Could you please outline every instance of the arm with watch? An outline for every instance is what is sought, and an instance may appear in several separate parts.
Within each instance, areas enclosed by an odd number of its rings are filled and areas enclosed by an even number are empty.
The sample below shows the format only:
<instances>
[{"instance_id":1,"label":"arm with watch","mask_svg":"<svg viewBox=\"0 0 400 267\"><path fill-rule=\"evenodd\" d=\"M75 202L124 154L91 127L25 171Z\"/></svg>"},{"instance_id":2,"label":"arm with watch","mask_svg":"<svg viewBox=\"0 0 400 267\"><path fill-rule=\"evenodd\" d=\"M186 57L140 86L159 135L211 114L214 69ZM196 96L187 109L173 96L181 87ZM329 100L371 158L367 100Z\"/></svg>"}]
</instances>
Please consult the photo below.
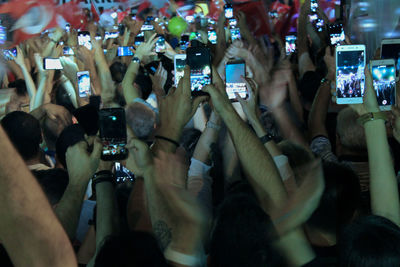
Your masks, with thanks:
<instances>
[{"instance_id":1,"label":"arm with watch","mask_svg":"<svg viewBox=\"0 0 400 267\"><path fill-rule=\"evenodd\" d=\"M367 144L370 175L370 187L371 205L372 213L376 215L382 216L390 220L395 224L400 225L400 207L398 187L392 159L386 133L385 121L387 120L386 114L380 111L376 98L376 94L373 86L371 74L367 66L365 72L366 81L365 85L364 104L364 109L357 109L360 116L358 122L364 126Z\"/></svg>"},{"instance_id":2,"label":"arm with watch","mask_svg":"<svg viewBox=\"0 0 400 267\"><path fill-rule=\"evenodd\" d=\"M154 54L153 49L157 40L155 33L147 42L143 43L137 48L130 64L123 79L122 84L123 92L126 103L132 103L134 99L139 98L140 96L139 92L133 85L137 74L139 70L140 64L144 57Z\"/></svg>"}]
</instances>

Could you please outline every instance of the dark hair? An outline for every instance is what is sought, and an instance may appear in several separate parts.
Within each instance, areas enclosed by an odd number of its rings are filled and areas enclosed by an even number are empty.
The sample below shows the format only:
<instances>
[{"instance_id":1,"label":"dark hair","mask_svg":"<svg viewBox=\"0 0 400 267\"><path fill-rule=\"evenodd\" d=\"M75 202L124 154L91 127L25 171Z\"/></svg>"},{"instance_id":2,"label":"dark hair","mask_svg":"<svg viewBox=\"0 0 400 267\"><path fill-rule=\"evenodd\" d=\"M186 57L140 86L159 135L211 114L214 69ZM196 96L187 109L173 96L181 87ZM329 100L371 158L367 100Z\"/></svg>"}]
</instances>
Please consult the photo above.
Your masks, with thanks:
<instances>
[{"instance_id":1,"label":"dark hair","mask_svg":"<svg viewBox=\"0 0 400 267\"><path fill-rule=\"evenodd\" d=\"M83 129L80 125L76 124L67 127L63 130L57 139L56 146L56 154L57 158L64 167L67 168L66 159L66 155L67 149L71 146L72 146L81 141L84 141L85 139L84 135L85 133Z\"/></svg>"},{"instance_id":2,"label":"dark hair","mask_svg":"<svg viewBox=\"0 0 400 267\"><path fill-rule=\"evenodd\" d=\"M140 88L141 94L142 94L141 98L145 100L148 98L152 91L152 83L150 77L147 75L145 75L145 70L142 66L141 68L140 66L139 71L136 77L135 82Z\"/></svg>"},{"instance_id":3,"label":"dark hair","mask_svg":"<svg viewBox=\"0 0 400 267\"><path fill-rule=\"evenodd\" d=\"M25 96L27 93L27 89L26 85L25 80L21 79L18 79L14 81L9 83L8 86L10 88L16 88L16 94L20 96Z\"/></svg>"},{"instance_id":4,"label":"dark hair","mask_svg":"<svg viewBox=\"0 0 400 267\"><path fill-rule=\"evenodd\" d=\"M320 74L315 71L307 71L300 80L298 86L299 91L301 95L303 102L312 104L318 89L320 85L320 82L322 78Z\"/></svg>"},{"instance_id":5,"label":"dark hair","mask_svg":"<svg viewBox=\"0 0 400 267\"><path fill-rule=\"evenodd\" d=\"M14 146L25 161L34 158L38 153L40 149L40 144L42 141L42 134L41 130L40 123L36 118L29 114L21 111L15 111L8 114L1 120L1 124Z\"/></svg>"},{"instance_id":6,"label":"dark hair","mask_svg":"<svg viewBox=\"0 0 400 267\"><path fill-rule=\"evenodd\" d=\"M318 207L306 223L310 226L336 235L336 231L341 229L351 221L360 204L361 192L358 175L351 169L343 164L331 162L324 162L323 167L325 186L323 194Z\"/></svg>"},{"instance_id":7,"label":"dark hair","mask_svg":"<svg viewBox=\"0 0 400 267\"><path fill-rule=\"evenodd\" d=\"M124 64L120 62L115 62L110 66L110 70L113 81L117 82L115 83L120 83L122 82L124 77L127 70L127 66Z\"/></svg>"},{"instance_id":8,"label":"dark hair","mask_svg":"<svg viewBox=\"0 0 400 267\"><path fill-rule=\"evenodd\" d=\"M61 199L65 191L69 181L68 172L62 169L50 169L48 170L33 171L33 175L34 174L38 182L41 186L43 190L51 205L58 204Z\"/></svg>"},{"instance_id":9,"label":"dark hair","mask_svg":"<svg viewBox=\"0 0 400 267\"><path fill-rule=\"evenodd\" d=\"M96 257L95 267L107 267L111 266L128 267L132 267L136 266L140 267L144 266L149 267L159 267L168 266L155 238L150 233L135 231L127 233L108 237L105 241Z\"/></svg>"},{"instance_id":10,"label":"dark hair","mask_svg":"<svg viewBox=\"0 0 400 267\"><path fill-rule=\"evenodd\" d=\"M372 215L360 218L346 228L343 232L339 241L340 256L339 257L339 266L365 267L369 266L378 267L396 267L400 266L400 228L395 224L386 218L379 216Z\"/></svg>"},{"instance_id":11,"label":"dark hair","mask_svg":"<svg viewBox=\"0 0 400 267\"><path fill-rule=\"evenodd\" d=\"M62 83L60 81L55 84L53 89L55 98L54 100L56 104L64 107L72 114L75 109L68 94L68 93Z\"/></svg>"},{"instance_id":12,"label":"dark hair","mask_svg":"<svg viewBox=\"0 0 400 267\"><path fill-rule=\"evenodd\" d=\"M278 254L272 247L272 242L274 238L274 231L270 217L262 210L253 194L250 186L242 183L241 183L230 190L229 194L218 209L216 216L210 244L210 258L211 266L216 267L220 267L227 266L231 267L240 266L250 266L254 267L263 266L278 266L279 258Z\"/></svg>"}]
</instances>

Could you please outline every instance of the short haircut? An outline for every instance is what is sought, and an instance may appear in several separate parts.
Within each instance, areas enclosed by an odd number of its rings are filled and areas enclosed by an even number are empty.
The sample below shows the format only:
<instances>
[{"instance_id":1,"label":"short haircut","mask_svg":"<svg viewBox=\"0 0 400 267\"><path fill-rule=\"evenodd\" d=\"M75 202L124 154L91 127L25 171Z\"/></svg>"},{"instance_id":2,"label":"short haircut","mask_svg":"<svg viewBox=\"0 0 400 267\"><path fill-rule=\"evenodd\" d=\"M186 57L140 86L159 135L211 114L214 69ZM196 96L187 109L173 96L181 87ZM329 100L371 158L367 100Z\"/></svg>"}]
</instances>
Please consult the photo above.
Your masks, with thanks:
<instances>
[{"instance_id":1,"label":"short haircut","mask_svg":"<svg viewBox=\"0 0 400 267\"><path fill-rule=\"evenodd\" d=\"M396 267L400 266L400 228L395 224L386 218L379 216L372 215L360 218L346 228L341 236L339 243L339 262L338 266L343 266L362 267L366 266L383 267Z\"/></svg>"},{"instance_id":2,"label":"short haircut","mask_svg":"<svg viewBox=\"0 0 400 267\"><path fill-rule=\"evenodd\" d=\"M40 144L42 141L42 134L41 130L40 123L36 118L29 114L21 111L15 111L8 114L2 119L1 124L11 141L14 146L24 160L28 160L34 158L38 153L40 149Z\"/></svg>"},{"instance_id":3,"label":"short haircut","mask_svg":"<svg viewBox=\"0 0 400 267\"><path fill-rule=\"evenodd\" d=\"M259 205L257 200L253 194L250 186L243 183L231 188L229 194L220 206L217 212L210 242L210 266L215 267L222 267L227 266L231 267L248 266L256 267L260 266L281 266L278 264L280 257L272 246L272 243L275 239L275 232L270 218Z\"/></svg>"},{"instance_id":4,"label":"short haircut","mask_svg":"<svg viewBox=\"0 0 400 267\"><path fill-rule=\"evenodd\" d=\"M146 140L151 137L154 132L156 121L156 113L149 107L142 103L135 102L127 105L126 110L126 121L133 131L137 138L142 140Z\"/></svg>"},{"instance_id":5,"label":"short haircut","mask_svg":"<svg viewBox=\"0 0 400 267\"><path fill-rule=\"evenodd\" d=\"M62 169L50 169L48 170L33 171L33 173L43 190L51 205L53 206L59 203L67 187L69 181L68 172Z\"/></svg>"},{"instance_id":6,"label":"short haircut","mask_svg":"<svg viewBox=\"0 0 400 267\"><path fill-rule=\"evenodd\" d=\"M358 176L351 168L341 163L327 162L323 162L323 167L325 186L319 205L310 218L307 223L309 226L335 235L339 229L339 231L345 226L350 223L360 205L361 199L361 191Z\"/></svg>"},{"instance_id":7,"label":"short haircut","mask_svg":"<svg viewBox=\"0 0 400 267\"><path fill-rule=\"evenodd\" d=\"M56 146L56 154L57 158L64 167L65 168L67 168L66 159L66 155L67 149L71 146L72 146L81 141L85 141L85 136L84 138L85 133L83 129L80 125L76 124L67 127L63 130L57 139Z\"/></svg>"},{"instance_id":8,"label":"short haircut","mask_svg":"<svg viewBox=\"0 0 400 267\"><path fill-rule=\"evenodd\" d=\"M110 266L129 267L140 267L144 266L149 267L163 267L168 265L155 238L150 233L135 231L132 232L115 236L111 236L107 238L101 247L96 257L95 263L94 267L106 267Z\"/></svg>"},{"instance_id":9,"label":"short haircut","mask_svg":"<svg viewBox=\"0 0 400 267\"><path fill-rule=\"evenodd\" d=\"M60 105L64 107L72 114L75 109L69 95L63 84L59 81L54 85L52 94L54 94L54 100L53 102L58 105Z\"/></svg>"},{"instance_id":10,"label":"short haircut","mask_svg":"<svg viewBox=\"0 0 400 267\"><path fill-rule=\"evenodd\" d=\"M337 133L339 137L341 145L346 148L353 151L358 152L366 152L367 149L366 144L366 140L364 128L356 122L359 117L356 111L349 107L347 107L340 111L337 117Z\"/></svg>"},{"instance_id":11,"label":"short haircut","mask_svg":"<svg viewBox=\"0 0 400 267\"><path fill-rule=\"evenodd\" d=\"M116 83L120 83L122 82L124 77L127 70L127 66L124 64L120 62L114 62L110 67L111 77L112 75L112 80L116 82Z\"/></svg>"}]
</instances>

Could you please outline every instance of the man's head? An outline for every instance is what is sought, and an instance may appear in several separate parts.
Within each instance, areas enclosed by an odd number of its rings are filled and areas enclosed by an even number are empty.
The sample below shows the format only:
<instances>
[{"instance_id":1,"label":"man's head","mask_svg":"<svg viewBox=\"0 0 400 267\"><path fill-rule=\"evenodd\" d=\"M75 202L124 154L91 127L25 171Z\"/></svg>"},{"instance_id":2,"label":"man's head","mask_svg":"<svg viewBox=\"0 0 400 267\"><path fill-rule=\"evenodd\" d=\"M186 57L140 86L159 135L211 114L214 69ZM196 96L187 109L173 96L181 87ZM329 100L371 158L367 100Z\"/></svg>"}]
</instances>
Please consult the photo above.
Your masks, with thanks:
<instances>
[{"instance_id":1,"label":"man's head","mask_svg":"<svg viewBox=\"0 0 400 267\"><path fill-rule=\"evenodd\" d=\"M356 111L349 107L347 107L339 112L337 119L337 129L336 129L338 140L342 148L347 151L351 151L357 153L366 153L366 140L364 130L362 126L357 123L359 116Z\"/></svg>"},{"instance_id":2,"label":"man's head","mask_svg":"<svg viewBox=\"0 0 400 267\"><path fill-rule=\"evenodd\" d=\"M66 155L67 149L71 146L72 146L81 141L85 141L85 136L84 138L85 133L83 129L80 125L76 124L67 127L63 130L57 139L56 144L56 154L57 160L65 167L63 168L67 168L66 159Z\"/></svg>"},{"instance_id":3,"label":"man's head","mask_svg":"<svg viewBox=\"0 0 400 267\"><path fill-rule=\"evenodd\" d=\"M110 66L110 70L112 77L113 81L117 83L121 83L124 77L127 70L127 69L126 65L120 62L115 62Z\"/></svg>"},{"instance_id":4,"label":"man's head","mask_svg":"<svg viewBox=\"0 0 400 267\"><path fill-rule=\"evenodd\" d=\"M156 114L151 108L146 105L142 103L135 102L127 105L126 110L126 121L133 131L137 138L144 140L148 140L153 134L155 128L156 122Z\"/></svg>"},{"instance_id":5,"label":"man's head","mask_svg":"<svg viewBox=\"0 0 400 267\"><path fill-rule=\"evenodd\" d=\"M40 149L40 145L42 141L42 134L40 124L40 122L30 114L20 111L15 111L8 114L2 119L1 124L14 146L17 150L24 160L30 160L38 156Z\"/></svg>"},{"instance_id":6,"label":"man's head","mask_svg":"<svg viewBox=\"0 0 400 267\"><path fill-rule=\"evenodd\" d=\"M400 266L400 228L395 224L386 218L378 216L366 216L359 219L347 227L341 236L339 244L340 251L339 256L339 266L344 266L363 267L367 266L382 267L396 267Z\"/></svg>"},{"instance_id":7,"label":"man's head","mask_svg":"<svg viewBox=\"0 0 400 267\"><path fill-rule=\"evenodd\" d=\"M33 171L33 173L49 201L52 206L57 205L60 201L65 191L69 181L68 174L66 170L60 169L51 169L47 170Z\"/></svg>"},{"instance_id":8,"label":"man's head","mask_svg":"<svg viewBox=\"0 0 400 267\"><path fill-rule=\"evenodd\" d=\"M62 122L53 120L48 117L46 117L43 122L43 135L48 149L54 151L55 149L57 138L66 127L69 126ZM70 116L71 121L72 120L72 116Z\"/></svg>"},{"instance_id":9,"label":"man's head","mask_svg":"<svg viewBox=\"0 0 400 267\"><path fill-rule=\"evenodd\" d=\"M274 238L274 230L269 216L260 207L249 185L245 184L238 184L227 194L229 194L219 208L215 220L210 243L210 267L222 267L227 266L231 267L240 266L252 266L256 267L263 266L277 266L279 259L271 244Z\"/></svg>"},{"instance_id":10,"label":"man's head","mask_svg":"<svg viewBox=\"0 0 400 267\"><path fill-rule=\"evenodd\" d=\"M353 170L343 164L330 162L324 162L323 167L325 186L319 205L310 218L307 223L308 226L316 230L322 231L329 234L336 235L336 232L341 229L346 225L351 222L357 209L359 208L361 196L361 191L358 177Z\"/></svg>"}]
</instances>

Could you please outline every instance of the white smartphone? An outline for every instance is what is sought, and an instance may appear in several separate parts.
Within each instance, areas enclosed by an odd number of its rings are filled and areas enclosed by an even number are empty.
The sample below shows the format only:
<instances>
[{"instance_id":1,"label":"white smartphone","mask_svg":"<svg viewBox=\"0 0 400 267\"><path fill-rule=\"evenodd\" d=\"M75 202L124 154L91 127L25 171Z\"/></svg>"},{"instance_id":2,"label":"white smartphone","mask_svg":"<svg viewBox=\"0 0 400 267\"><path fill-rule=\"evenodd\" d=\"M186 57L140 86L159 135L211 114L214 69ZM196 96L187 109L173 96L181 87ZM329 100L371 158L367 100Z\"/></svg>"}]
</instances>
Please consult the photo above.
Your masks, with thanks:
<instances>
[{"instance_id":1,"label":"white smartphone","mask_svg":"<svg viewBox=\"0 0 400 267\"><path fill-rule=\"evenodd\" d=\"M78 87L79 93L79 97L84 98L89 97L91 94L91 89L90 76L89 71L79 71L81 72L77 72Z\"/></svg>"},{"instance_id":2,"label":"white smartphone","mask_svg":"<svg viewBox=\"0 0 400 267\"><path fill-rule=\"evenodd\" d=\"M78 33L78 44L84 46L88 49L91 50L92 48L90 33L87 31L82 31Z\"/></svg>"},{"instance_id":3,"label":"white smartphone","mask_svg":"<svg viewBox=\"0 0 400 267\"><path fill-rule=\"evenodd\" d=\"M358 104L363 103L363 99L365 84L365 77L364 73L365 65L365 45L344 45L336 47L336 82L337 104Z\"/></svg>"},{"instance_id":4,"label":"white smartphone","mask_svg":"<svg viewBox=\"0 0 400 267\"><path fill-rule=\"evenodd\" d=\"M377 100L381 111L386 111L391 110L391 107L396 104L396 76L395 59L386 59L384 60L372 60L370 63L370 67L373 80L373 85L377 95Z\"/></svg>"},{"instance_id":5,"label":"white smartphone","mask_svg":"<svg viewBox=\"0 0 400 267\"><path fill-rule=\"evenodd\" d=\"M242 98L247 98L248 96L247 88L246 87L246 83L242 80L242 76L246 78L246 68L245 61L241 60L234 60L228 62L225 67L226 87L226 91L228 96L230 100L234 102L236 101L236 97L235 93L238 93L241 97Z\"/></svg>"},{"instance_id":6,"label":"white smartphone","mask_svg":"<svg viewBox=\"0 0 400 267\"><path fill-rule=\"evenodd\" d=\"M381 42L381 59L394 59L395 61L397 82L399 80L400 72L400 39L383 39Z\"/></svg>"},{"instance_id":7,"label":"white smartphone","mask_svg":"<svg viewBox=\"0 0 400 267\"><path fill-rule=\"evenodd\" d=\"M59 58L44 58L43 61L43 66L45 70L59 70L63 69L61 62Z\"/></svg>"},{"instance_id":8,"label":"white smartphone","mask_svg":"<svg viewBox=\"0 0 400 267\"><path fill-rule=\"evenodd\" d=\"M177 87L181 78L184 76L184 71L186 64L186 54L176 54L174 58L174 63L175 81L175 86Z\"/></svg>"}]
</instances>

